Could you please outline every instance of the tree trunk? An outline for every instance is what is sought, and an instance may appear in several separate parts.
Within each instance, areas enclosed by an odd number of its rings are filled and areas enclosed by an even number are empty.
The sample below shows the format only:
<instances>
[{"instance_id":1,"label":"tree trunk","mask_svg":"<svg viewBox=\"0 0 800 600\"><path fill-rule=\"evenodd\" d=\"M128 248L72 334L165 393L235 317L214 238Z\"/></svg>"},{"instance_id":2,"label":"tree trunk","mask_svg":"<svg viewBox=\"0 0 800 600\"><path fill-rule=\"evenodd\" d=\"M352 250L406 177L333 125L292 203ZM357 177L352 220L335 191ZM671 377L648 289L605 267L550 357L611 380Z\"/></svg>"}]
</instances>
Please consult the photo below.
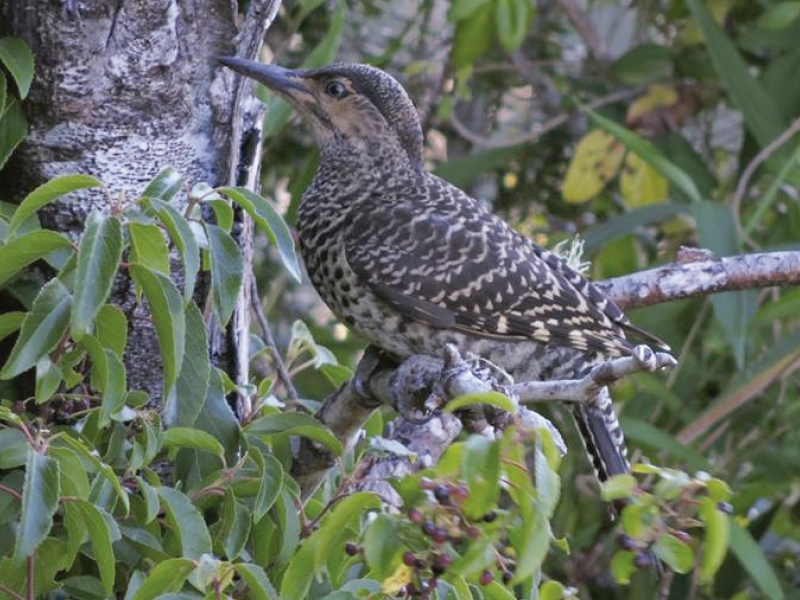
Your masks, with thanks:
<instances>
[{"instance_id":1,"label":"tree trunk","mask_svg":"<svg viewBox=\"0 0 800 600\"><path fill-rule=\"evenodd\" d=\"M166 166L173 166L190 184L206 182L213 186L228 183L233 94L229 82L215 64L214 57L234 53L236 5L228 0L60 0L0 0L0 34L20 37L28 43L36 58L35 79L25 108L31 124L30 133L5 170L0 186L5 200L18 200L37 186L55 176L71 173L88 173L104 181L110 194L94 189L74 193L40 213L43 226L77 238L91 209L110 210L114 204L136 199L151 178ZM136 302L132 281L122 273L109 300L127 312L130 330L126 364L130 389L144 389L157 401L161 385L158 345L152 325ZM181 193L174 201L186 203Z\"/></svg>"}]
</instances>

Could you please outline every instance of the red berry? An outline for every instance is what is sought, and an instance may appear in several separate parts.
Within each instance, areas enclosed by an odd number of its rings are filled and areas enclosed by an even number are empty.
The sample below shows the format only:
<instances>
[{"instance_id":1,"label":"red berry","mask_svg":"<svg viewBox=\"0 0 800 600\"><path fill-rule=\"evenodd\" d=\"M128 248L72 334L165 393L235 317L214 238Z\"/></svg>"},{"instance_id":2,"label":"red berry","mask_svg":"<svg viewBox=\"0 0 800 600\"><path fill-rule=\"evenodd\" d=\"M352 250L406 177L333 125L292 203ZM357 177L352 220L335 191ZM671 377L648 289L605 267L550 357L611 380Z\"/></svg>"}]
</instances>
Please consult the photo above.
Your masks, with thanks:
<instances>
[{"instance_id":1,"label":"red berry","mask_svg":"<svg viewBox=\"0 0 800 600\"><path fill-rule=\"evenodd\" d=\"M480 576L479 581L480 585L485 586L490 584L493 580L493 574L488 570L483 570Z\"/></svg>"},{"instance_id":2,"label":"red berry","mask_svg":"<svg viewBox=\"0 0 800 600\"><path fill-rule=\"evenodd\" d=\"M413 552L407 550L403 555L402 559L404 564L408 566L414 566L417 559Z\"/></svg>"},{"instance_id":3,"label":"red berry","mask_svg":"<svg viewBox=\"0 0 800 600\"><path fill-rule=\"evenodd\" d=\"M411 522L417 524L421 523L423 521L424 517L423 513L417 508L413 508L408 511L408 517Z\"/></svg>"},{"instance_id":4,"label":"red berry","mask_svg":"<svg viewBox=\"0 0 800 600\"><path fill-rule=\"evenodd\" d=\"M346 554L350 556L354 556L358 555L360 551L360 547L352 542L345 543L345 550Z\"/></svg>"},{"instance_id":5,"label":"red berry","mask_svg":"<svg viewBox=\"0 0 800 600\"><path fill-rule=\"evenodd\" d=\"M476 538L480 536L480 531L477 527L473 526L469 526L466 531L467 535L471 538Z\"/></svg>"}]
</instances>

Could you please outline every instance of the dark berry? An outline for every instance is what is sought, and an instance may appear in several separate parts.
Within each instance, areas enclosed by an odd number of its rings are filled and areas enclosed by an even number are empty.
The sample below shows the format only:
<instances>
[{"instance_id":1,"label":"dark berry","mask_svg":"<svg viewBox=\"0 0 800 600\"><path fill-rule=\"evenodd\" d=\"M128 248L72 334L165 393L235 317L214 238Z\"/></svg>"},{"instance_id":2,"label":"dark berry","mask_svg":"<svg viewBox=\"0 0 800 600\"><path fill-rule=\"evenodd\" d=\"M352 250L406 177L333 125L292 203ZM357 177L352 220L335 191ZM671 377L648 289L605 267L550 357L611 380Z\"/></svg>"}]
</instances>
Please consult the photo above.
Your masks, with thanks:
<instances>
[{"instance_id":1,"label":"dark berry","mask_svg":"<svg viewBox=\"0 0 800 600\"><path fill-rule=\"evenodd\" d=\"M485 586L490 584L493 580L493 574L488 570L483 570L480 576L479 581L480 585Z\"/></svg>"},{"instance_id":2,"label":"dark berry","mask_svg":"<svg viewBox=\"0 0 800 600\"><path fill-rule=\"evenodd\" d=\"M448 533L446 529L442 527L436 527L433 533L432 537L435 543L441 544L447 541L449 537Z\"/></svg>"},{"instance_id":3,"label":"dark berry","mask_svg":"<svg viewBox=\"0 0 800 600\"><path fill-rule=\"evenodd\" d=\"M733 513L733 508L731 504L727 502L720 502L716 505L719 511L724 513L730 515Z\"/></svg>"},{"instance_id":4,"label":"dark berry","mask_svg":"<svg viewBox=\"0 0 800 600\"><path fill-rule=\"evenodd\" d=\"M507 585L510 583L513 578L513 574L511 571L505 570L502 573L502 582Z\"/></svg>"},{"instance_id":5,"label":"dark berry","mask_svg":"<svg viewBox=\"0 0 800 600\"><path fill-rule=\"evenodd\" d=\"M453 560L451 555L446 552L442 552L442 553L435 555L432 560L432 564L431 568L434 575L440 575L452 564Z\"/></svg>"},{"instance_id":6,"label":"dark berry","mask_svg":"<svg viewBox=\"0 0 800 600\"><path fill-rule=\"evenodd\" d=\"M638 545L635 539L628 535L623 533L617 536L616 542L618 547L623 550L630 551L637 549Z\"/></svg>"},{"instance_id":7,"label":"dark berry","mask_svg":"<svg viewBox=\"0 0 800 600\"><path fill-rule=\"evenodd\" d=\"M421 570L425 569L426 565L425 559L421 558L416 558L413 565L417 570Z\"/></svg>"},{"instance_id":8,"label":"dark berry","mask_svg":"<svg viewBox=\"0 0 800 600\"><path fill-rule=\"evenodd\" d=\"M692 539L691 535L684 531L676 531L673 535L681 542L685 544L690 543Z\"/></svg>"},{"instance_id":9,"label":"dark berry","mask_svg":"<svg viewBox=\"0 0 800 600\"><path fill-rule=\"evenodd\" d=\"M423 513L417 508L413 508L408 511L408 517L411 522L417 524L421 523L423 521L424 517Z\"/></svg>"},{"instance_id":10,"label":"dark berry","mask_svg":"<svg viewBox=\"0 0 800 600\"><path fill-rule=\"evenodd\" d=\"M648 553L640 552L635 555L634 560L634 566L638 569L649 569L652 565L652 558Z\"/></svg>"},{"instance_id":11,"label":"dark berry","mask_svg":"<svg viewBox=\"0 0 800 600\"><path fill-rule=\"evenodd\" d=\"M483 517L483 521L487 523L490 523L495 521L497 517L497 513L494 511L488 511Z\"/></svg>"},{"instance_id":12,"label":"dark berry","mask_svg":"<svg viewBox=\"0 0 800 600\"><path fill-rule=\"evenodd\" d=\"M408 583L405 587L405 594L409 597L413 597L416 593L416 589L413 583Z\"/></svg>"},{"instance_id":13,"label":"dark berry","mask_svg":"<svg viewBox=\"0 0 800 600\"><path fill-rule=\"evenodd\" d=\"M402 559L404 564L408 566L414 566L417 559L413 552L407 550L403 555Z\"/></svg>"},{"instance_id":14,"label":"dark berry","mask_svg":"<svg viewBox=\"0 0 800 600\"><path fill-rule=\"evenodd\" d=\"M450 490L448 486L444 484L438 484L434 490L434 495L438 502L442 504L450 504Z\"/></svg>"},{"instance_id":15,"label":"dark berry","mask_svg":"<svg viewBox=\"0 0 800 600\"><path fill-rule=\"evenodd\" d=\"M352 542L345 543L345 550L346 554L350 556L354 556L358 555L360 551L360 547Z\"/></svg>"},{"instance_id":16,"label":"dark berry","mask_svg":"<svg viewBox=\"0 0 800 600\"><path fill-rule=\"evenodd\" d=\"M467 535L471 538L476 538L480 536L480 531L477 527L473 526L469 526L466 531Z\"/></svg>"},{"instance_id":17,"label":"dark berry","mask_svg":"<svg viewBox=\"0 0 800 600\"><path fill-rule=\"evenodd\" d=\"M426 535L431 536L436 532L437 528L434 522L430 520L427 520L422 523L421 528L422 532Z\"/></svg>"}]
</instances>

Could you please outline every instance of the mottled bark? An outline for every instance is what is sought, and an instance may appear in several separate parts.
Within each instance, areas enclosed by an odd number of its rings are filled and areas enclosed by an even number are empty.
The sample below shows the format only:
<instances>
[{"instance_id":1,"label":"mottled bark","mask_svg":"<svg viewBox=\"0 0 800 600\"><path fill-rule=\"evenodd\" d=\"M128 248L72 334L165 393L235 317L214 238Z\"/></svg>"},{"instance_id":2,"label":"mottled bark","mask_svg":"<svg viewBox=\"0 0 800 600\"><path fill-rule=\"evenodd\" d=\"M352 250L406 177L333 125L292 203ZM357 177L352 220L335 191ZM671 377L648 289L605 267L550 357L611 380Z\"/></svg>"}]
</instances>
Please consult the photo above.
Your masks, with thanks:
<instances>
[{"instance_id":1,"label":"mottled bark","mask_svg":"<svg viewBox=\"0 0 800 600\"><path fill-rule=\"evenodd\" d=\"M231 133L232 79L214 64L214 57L235 52L235 5L229 0L62 0L0 0L0 34L21 37L31 46L36 58L35 79L25 108L31 123L30 134L6 169L0 186L6 199L17 199L52 177L70 173L89 173L103 180L112 194L96 190L74 193L41 212L42 225L77 238L91 209L109 210L111 204L124 197L135 198L154 175L166 166L173 166L192 183L203 181L214 185L228 183ZM161 381L158 347L153 328L135 302L132 284L122 273L110 299L128 313L130 325L129 348L126 359L130 388L146 390L158 398Z\"/></svg>"}]
</instances>

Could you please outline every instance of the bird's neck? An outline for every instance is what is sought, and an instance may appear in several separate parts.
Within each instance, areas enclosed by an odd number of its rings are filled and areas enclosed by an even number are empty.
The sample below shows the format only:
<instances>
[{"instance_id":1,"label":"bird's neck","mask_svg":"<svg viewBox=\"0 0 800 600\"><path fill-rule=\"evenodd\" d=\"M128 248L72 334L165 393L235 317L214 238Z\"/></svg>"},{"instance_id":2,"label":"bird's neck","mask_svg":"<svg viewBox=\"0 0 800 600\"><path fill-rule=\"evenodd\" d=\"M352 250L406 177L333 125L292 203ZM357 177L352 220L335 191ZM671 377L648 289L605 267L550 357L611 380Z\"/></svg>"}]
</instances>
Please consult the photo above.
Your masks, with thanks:
<instances>
[{"instance_id":1,"label":"bird's neck","mask_svg":"<svg viewBox=\"0 0 800 600\"><path fill-rule=\"evenodd\" d=\"M396 140L360 138L356 140L346 139L339 139L333 140L321 147L321 154L320 167L336 171L340 174L347 173L357 174L366 180L374 179L384 173L398 173L415 168L404 149Z\"/></svg>"}]
</instances>

